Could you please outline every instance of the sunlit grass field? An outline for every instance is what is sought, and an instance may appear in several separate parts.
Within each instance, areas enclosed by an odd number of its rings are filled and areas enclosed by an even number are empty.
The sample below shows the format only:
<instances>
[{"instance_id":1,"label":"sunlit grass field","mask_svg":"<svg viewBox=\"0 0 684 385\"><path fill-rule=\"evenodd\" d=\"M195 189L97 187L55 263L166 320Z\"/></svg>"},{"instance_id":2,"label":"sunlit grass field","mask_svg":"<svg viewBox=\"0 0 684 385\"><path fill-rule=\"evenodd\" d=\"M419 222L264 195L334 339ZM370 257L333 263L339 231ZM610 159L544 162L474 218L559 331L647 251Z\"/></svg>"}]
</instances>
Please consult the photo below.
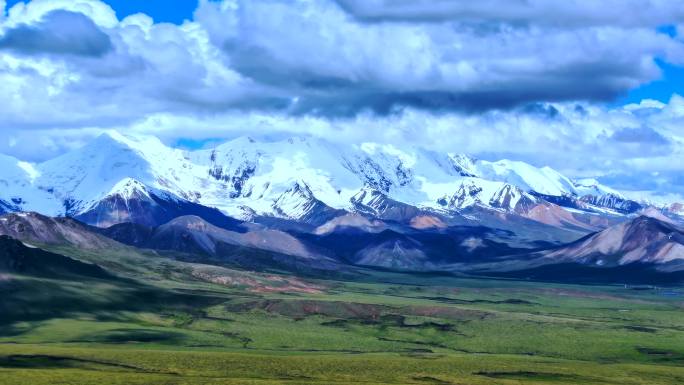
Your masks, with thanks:
<instances>
[{"instance_id":1,"label":"sunlit grass field","mask_svg":"<svg viewBox=\"0 0 684 385\"><path fill-rule=\"evenodd\" d=\"M221 285L190 279L188 265L151 255L132 255L128 261L132 267L115 280L74 280L16 277L0 282L0 384L441 384L684 384L684 299L679 288L636 290L618 285L603 287L421 275L366 271L355 280L307 280L323 290L311 293L265 292L246 287ZM81 254L79 258L106 264L122 257ZM249 275L256 281L265 277L255 273L226 269L222 274Z\"/></svg>"}]
</instances>

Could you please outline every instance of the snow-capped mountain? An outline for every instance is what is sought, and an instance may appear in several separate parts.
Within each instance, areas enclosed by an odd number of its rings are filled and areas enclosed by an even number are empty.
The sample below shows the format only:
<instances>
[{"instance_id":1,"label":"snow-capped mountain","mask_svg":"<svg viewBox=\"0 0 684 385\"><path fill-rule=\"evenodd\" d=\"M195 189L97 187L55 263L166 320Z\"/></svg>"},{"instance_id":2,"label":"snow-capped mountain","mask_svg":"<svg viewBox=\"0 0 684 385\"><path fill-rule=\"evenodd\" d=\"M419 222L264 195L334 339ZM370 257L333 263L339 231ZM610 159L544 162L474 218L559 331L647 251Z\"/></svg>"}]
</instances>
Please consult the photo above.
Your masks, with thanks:
<instances>
[{"instance_id":1,"label":"snow-capped mountain","mask_svg":"<svg viewBox=\"0 0 684 385\"><path fill-rule=\"evenodd\" d=\"M36 180L39 174L34 165L5 155L0 155L0 212L8 212L19 211L28 206L33 210L41 212L53 213L60 210L58 200L52 195L53 191L42 187Z\"/></svg>"},{"instance_id":2,"label":"snow-capped mountain","mask_svg":"<svg viewBox=\"0 0 684 385\"><path fill-rule=\"evenodd\" d=\"M469 177L461 183L456 191L452 196L441 199L439 203L450 209L457 210L476 205L511 211L535 204L537 199L518 186L511 184L491 181L479 178Z\"/></svg>"},{"instance_id":3,"label":"snow-capped mountain","mask_svg":"<svg viewBox=\"0 0 684 385\"><path fill-rule=\"evenodd\" d=\"M0 211L36 211L50 216L67 215L101 227L128 221L156 226L179 215L213 216L215 225L220 215L243 219L270 217L306 222L317 227L337 216L352 212L394 221L407 222L424 212L455 218L462 210L473 207L518 214L529 213L536 205L552 203L569 208L571 216L577 211L614 214L631 212L638 204L595 181L573 181L548 167L538 168L522 162L504 160L496 162L477 160L462 154L443 154L415 147L402 148L379 144L341 145L314 138L293 138L281 141L257 141L243 136L208 150L184 151L168 147L156 138L148 136L129 136L109 131L81 148L40 164L31 164L6 156L0 157Z\"/></svg>"}]
</instances>

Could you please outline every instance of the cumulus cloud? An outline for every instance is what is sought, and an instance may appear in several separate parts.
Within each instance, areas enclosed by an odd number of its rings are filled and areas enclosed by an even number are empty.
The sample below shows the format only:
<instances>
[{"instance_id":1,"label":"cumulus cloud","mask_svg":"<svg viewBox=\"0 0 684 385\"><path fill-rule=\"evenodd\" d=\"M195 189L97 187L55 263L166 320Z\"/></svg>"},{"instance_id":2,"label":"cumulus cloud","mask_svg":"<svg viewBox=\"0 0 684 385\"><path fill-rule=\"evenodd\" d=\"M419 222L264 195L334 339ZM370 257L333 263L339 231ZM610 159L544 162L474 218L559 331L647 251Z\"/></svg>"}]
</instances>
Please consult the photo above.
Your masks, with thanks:
<instances>
[{"instance_id":1,"label":"cumulus cloud","mask_svg":"<svg viewBox=\"0 0 684 385\"><path fill-rule=\"evenodd\" d=\"M27 4L20 3L13 7L0 29L4 50L0 50L0 111L3 115L0 129L28 129L67 128L120 125L132 122L149 114L169 111L201 113L253 104L270 97L264 89L223 64L221 52L209 42L206 32L196 22L183 25L155 24L145 15L135 15L119 21L108 6L96 0L57 1L35 0ZM65 17L78 23L61 23ZM76 32L81 38L71 38ZM88 40L90 34L98 37ZM70 55L43 55L65 53Z\"/></svg>"},{"instance_id":2,"label":"cumulus cloud","mask_svg":"<svg viewBox=\"0 0 684 385\"><path fill-rule=\"evenodd\" d=\"M203 2L196 14L197 21L206 27L214 43L223 49L234 68L247 77L282 88L297 96L296 110L333 114L355 113L364 108L385 114L403 106L437 110L482 110L511 107L537 101L592 100L609 100L641 84L657 78L661 74L653 58L663 58L680 64L684 58L682 43L643 24L630 22L610 24L610 19L572 30L548 26L544 12L549 5L529 13L525 29L512 26L506 14L488 11L486 6L468 6L461 2L441 2L459 16L461 8L472 8L469 14L482 16L482 20L467 23L460 16L438 23L416 20L397 22L361 22L344 10L360 11L374 9L415 15L431 7L425 2L386 1L364 2L347 1L344 8L331 1L227 0L221 3ZM653 23L678 21L681 13L658 2L647 19ZM572 3L580 16L597 7L586 1ZM527 2L510 2L522 9Z\"/></svg>"},{"instance_id":3,"label":"cumulus cloud","mask_svg":"<svg viewBox=\"0 0 684 385\"><path fill-rule=\"evenodd\" d=\"M662 25L684 25L684 7L675 1L574 0L561 3L542 0L483 1L419 0L245 0L201 1L193 19L180 25L157 23L142 13L119 20L110 6L98 0L34 0L17 4L0 16L0 85L0 150L32 161L47 158L79 145L104 129L156 134L171 144L181 139L228 139L242 134L267 136L311 135L353 143L372 141L420 145L442 151L463 152L490 159L506 157L554 167L570 175L608 178L617 185L638 189L679 188L677 176L684 140L684 99L675 95L668 103L649 101L622 107L605 107L617 96L662 76L657 61L677 66L684 63L684 44L681 33L667 34L659 32ZM645 174L662 183L643 184Z\"/></svg>"},{"instance_id":4,"label":"cumulus cloud","mask_svg":"<svg viewBox=\"0 0 684 385\"><path fill-rule=\"evenodd\" d=\"M618 13L572 29L551 27L542 15L548 7L536 2L511 3L494 13L474 4L468 14L481 15L479 22L455 16L448 20L411 20L373 22L359 20L358 13L371 8L380 16L389 8L401 13L420 15L424 2L338 2L327 0L202 1L193 20L180 25L156 24L149 17L138 14L119 21L111 7L97 0L35 0L13 6L0 27L0 46L6 54L0 56L0 72L9 85L3 95L14 104L4 124L18 126L118 124L169 111L211 113L229 110L257 110L298 115L349 117L368 112L389 115L408 107L438 112L459 111L476 112L530 105L540 102L606 101L661 75L655 58L674 64L684 60L684 44L675 37L660 33L651 24L678 21L679 11L657 2L645 7L641 22L618 19ZM592 2L575 1L565 5L584 21L595 7ZM528 18L524 28L513 24L505 8ZM457 14L463 2L442 2ZM43 58L41 53L63 57Z\"/></svg>"}]
</instances>

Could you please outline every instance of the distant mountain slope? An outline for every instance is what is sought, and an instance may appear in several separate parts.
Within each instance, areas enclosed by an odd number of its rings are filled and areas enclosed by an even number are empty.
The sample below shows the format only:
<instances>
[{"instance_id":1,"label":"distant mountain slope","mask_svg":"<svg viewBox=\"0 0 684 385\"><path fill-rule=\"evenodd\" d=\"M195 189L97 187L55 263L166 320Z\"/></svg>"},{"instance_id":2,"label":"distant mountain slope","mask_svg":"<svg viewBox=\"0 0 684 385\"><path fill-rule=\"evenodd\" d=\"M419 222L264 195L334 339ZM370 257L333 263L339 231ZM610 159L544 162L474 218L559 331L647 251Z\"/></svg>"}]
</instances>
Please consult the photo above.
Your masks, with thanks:
<instances>
[{"instance_id":1,"label":"distant mountain slope","mask_svg":"<svg viewBox=\"0 0 684 385\"><path fill-rule=\"evenodd\" d=\"M648 216L640 216L634 219L612 227L545 254L544 258L548 260L580 262L585 264L606 265L623 265L636 262L643 263L663 264L679 260L684 260L684 231L669 223Z\"/></svg>"},{"instance_id":2,"label":"distant mountain slope","mask_svg":"<svg viewBox=\"0 0 684 385\"><path fill-rule=\"evenodd\" d=\"M515 237L513 232L475 226L430 227L426 229L417 229L367 223L349 219L343 224L327 227L325 231L314 233L294 234L300 239L326 252L326 254L348 264L417 271L438 270L448 270L451 265L478 263L496 260L502 256L537 251L541 246L521 239L520 243L513 245L509 237Z\"/></svg>"},{"instance_id":3,"label":"distant mountain slope","mask_svg":"<svg viewBox=\"0 0 684 385\"><path fill-rule=\"evenodd\" d=\"M115 225L100 232L120 242L138 247L158 250L175 251L248 267L271 267L275 266L298 267L306 267L310 269L339 270L341 267L337 261L320 253L309 245L284 231L257 228L241 233L219 228L196 216L182 216L155 228L151 228L131 223Z\"/></svg>"},{"instance_id":4,"label":"distant mountain slope","mask_svg":"<svg viewBox=\"0 0 684 385\"><path fill-rule=\"evenodd\" d=\"M198 217L184 216L175 219L163 225L156 228L149 243L158 249L169 246L169 249L181 249L183 245L174 244L178 242L184 242L191 239L193 246L206 253L215 255L218 251L219 244L223 243L231 245L249 247L272 251L307 259L319 258L316 254L307 249L305 245L294 237L282 231L264 229L240 233L229 231L212 225Z\"/></svg>"},{"instance_id":5,"label":"distant mountain slope","mask_svg":"<svg viewBox=\"0 0 684 385\"><path fill-rule=\"evenodd\" d=\"M575 283L613 283L658 285L665 284L684 284L684 231L673 222L657 213L645 213L656 217L643 215L589 235L568 244L532 253L525 253L507 256L494 263L480 263L462 267L473 274Z\"/></svg>"}]
</instances>

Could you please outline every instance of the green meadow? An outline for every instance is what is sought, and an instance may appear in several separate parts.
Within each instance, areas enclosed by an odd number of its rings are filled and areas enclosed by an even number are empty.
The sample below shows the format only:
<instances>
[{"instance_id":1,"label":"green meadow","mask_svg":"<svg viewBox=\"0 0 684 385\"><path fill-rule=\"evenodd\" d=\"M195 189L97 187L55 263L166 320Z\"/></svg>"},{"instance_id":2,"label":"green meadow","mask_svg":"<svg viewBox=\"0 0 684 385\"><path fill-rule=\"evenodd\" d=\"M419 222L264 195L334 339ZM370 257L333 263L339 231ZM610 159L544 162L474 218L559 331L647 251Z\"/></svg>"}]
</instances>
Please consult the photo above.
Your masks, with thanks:
<instances>
[{"instance_id":1,"label":"green meadow","mask_svg":"<svg viewBox=\"0 0 684 385\"><path fill-rule=\"evenodd\" d=\"M428 275L417 275L361 270L352 278L300 279L306 290L292 289L287 276L274 273L258 273L223 267L211 271L215 280L199 279L196 271L208 268L131 250L119 250L106 254L63 249L57 251L100 264L118 275L111 279L90 279L5 276L0 282L0 384L146 384L592 384L684 384L684 297L678 288L639 290L622 286L589 286Z\"/></svg>"}]
</instances>

